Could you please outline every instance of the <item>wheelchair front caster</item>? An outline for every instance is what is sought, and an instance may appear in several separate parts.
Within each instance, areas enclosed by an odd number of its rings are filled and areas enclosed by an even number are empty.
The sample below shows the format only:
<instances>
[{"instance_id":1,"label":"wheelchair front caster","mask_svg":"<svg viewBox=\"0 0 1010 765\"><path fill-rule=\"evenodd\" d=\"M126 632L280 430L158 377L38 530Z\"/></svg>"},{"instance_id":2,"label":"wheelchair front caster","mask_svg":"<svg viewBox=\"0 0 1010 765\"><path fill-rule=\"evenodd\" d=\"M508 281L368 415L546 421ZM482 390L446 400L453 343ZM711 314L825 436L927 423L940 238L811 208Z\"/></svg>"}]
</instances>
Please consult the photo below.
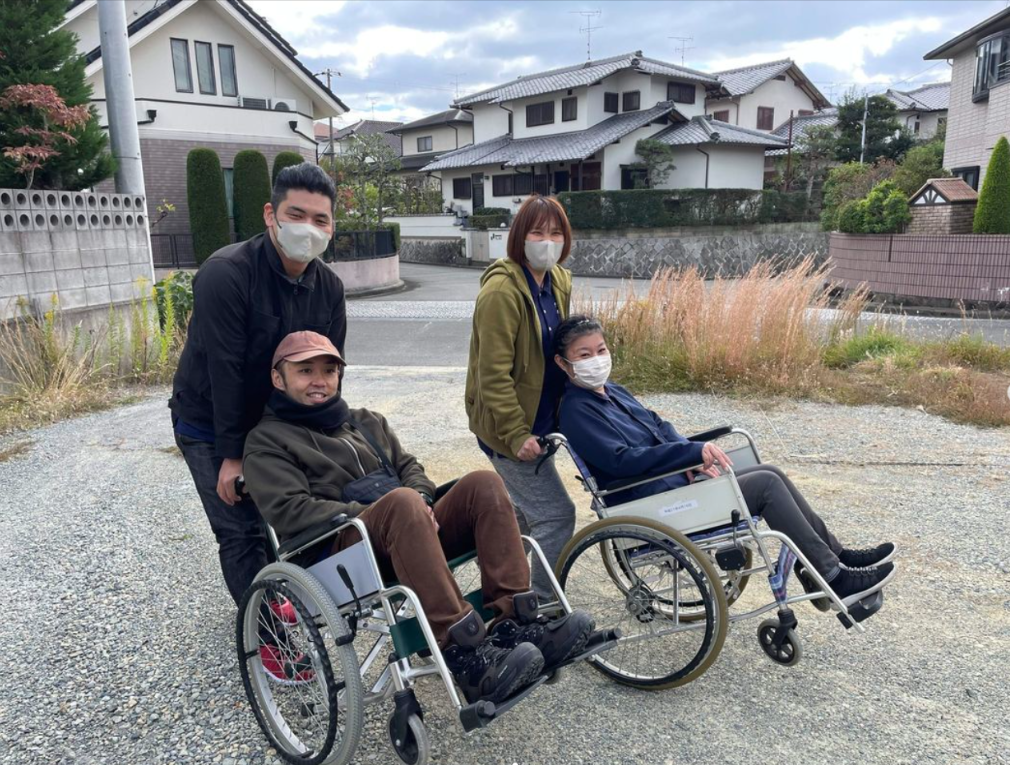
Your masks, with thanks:
<instances>
[{"instance_id":1,"label":"wheelchair front caster","mask_svg":"<svg viewBox=\"0 0 1010 765\"><path fill-rule=\"evenodd\" d=\"M395 722L396 712L389 716L388 727L391 745L401 761L407 765L427 765L430 759L430 741L424 723L417 714L411 714L407 719L406 729L403 740L398 739L395 730Z\"/></svg>"},{"instance_id":2,"label":"wheelchair front caster","mask_svg":"<svg viewBox=\"0 0 1010 765\"><path fill-rule=\"evenodd\" d=\"M794 629L790 628L784 629L777 618L763 620L758 629L758 638L762 648L769 657L778 664L785 666L792 666L799 662L802 656L802 650L800 641Z\"/></svg>"}]
</instances>

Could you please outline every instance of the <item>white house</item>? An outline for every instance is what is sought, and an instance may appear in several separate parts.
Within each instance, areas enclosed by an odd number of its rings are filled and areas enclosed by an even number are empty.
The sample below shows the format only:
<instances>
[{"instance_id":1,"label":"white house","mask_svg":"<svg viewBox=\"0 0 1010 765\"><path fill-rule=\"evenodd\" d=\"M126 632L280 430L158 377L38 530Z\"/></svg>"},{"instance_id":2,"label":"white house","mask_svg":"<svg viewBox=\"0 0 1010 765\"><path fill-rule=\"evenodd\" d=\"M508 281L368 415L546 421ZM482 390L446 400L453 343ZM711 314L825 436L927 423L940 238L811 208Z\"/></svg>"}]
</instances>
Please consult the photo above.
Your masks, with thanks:
<instances>
[{"instance_id":1,"label":"white house","mask_svg":"<svg viewBox=\"0 0 1010 765\"><path fill-rule=\"evenodd\" d=\"M225 174L226 190L231 195L231 164L237 151L254 148L265 154L269 164L280 151L294 151L314 162L318 146L313 134L313 121L345 113L348 108L299 61L293 48L242 0L203 2L196 0L125 0L137 115L146 188L151 209L163 199L175 205L177 210L156 227L155 234L189 233L185 162L190 149L209 146L219 154ZM72 0L63 25L78 36L78 50L86 57L86 79L93 89L93 103L105 125L105 95L96 0Z\"/></svg>"},{"instance_id":2,"label":"white house","mask_svg":"<svg viewBox=\"0 0 1010 765\"><path fill-rule=\"evenodd\" d=\"M447 152L421 169L440 174L446 206L469 212L478 207L508 207L516 210L527 195L562 191L635 188L642 172L635 149L638 139L655 138L676 146L675 169L663 186L673 188L762 188L764 149L786 145L784 140L705 118L706 95L726 93L720 81L713 75L645 57L640 51L534 74L458 99L455 105L473 114L473 145Z\"/></svg>"},{"instance_id":3,"label":"white house","mask_svg":"<svg viewBox=\"0 0 1010 765\"><path fill-rule=\"evenodd\" d=\"M386 144L399 156L401 151L400 139L388 132L403 124L395 121L361 120L351 125L333 130L332 143L328 138L329 127L327 123L315 125L315 137L319 144L319 156L327 156L334 152L337 156L346 153L356 136L377 134L382 135Z\"/></svg>"},{"instance_id":4,"label":"white house","mask_svg":"<svg viewBox=\"0 0 1010 765\"><path fill-rule=\"evenodd\" d=\"M791 115L797 117L812 114L831 106L827 100L791 59L785 59L714 73L723 86L723 92L713 91L706 97L705 110L713 119L750 129L771 132L788 121Z\"/></svg>"},{"instance_id":5,"label":"white house","mask_svg":"<svg viewBox=\"0 0 1010 765\"><path fill-rule=\"evenodd\" d=\"M405 173L415 173L440 155L472 144L474 140L473 117L471 113L459 108L453 108L387 130L402 141L401 170Z\"/></svg>"},{"instance_id":6,"label":"white house","mask_svg":"<svg viewBox=\"0 0 1010 765\"><path fill-rule=\"evenodd\" d=\"M930 139L947 120L950 86L949 82L927 84L911 91L899 91L889 88L884 95L898 108L898 117L903 127L920 139Z\"/></svg>"},{"instance_id":7,"label":"white house","mask_svg":"<svg viewBox=\"0 0 1010 765\"><path fill-rule=\"evenodd\" d=\"M977 190L984 176L991 152L1000 136L1010 136L1010 8L1006 8L925 55L926 60L947 60L952 62L944 161L944 166Z\"/></svg>"}]
</instances>

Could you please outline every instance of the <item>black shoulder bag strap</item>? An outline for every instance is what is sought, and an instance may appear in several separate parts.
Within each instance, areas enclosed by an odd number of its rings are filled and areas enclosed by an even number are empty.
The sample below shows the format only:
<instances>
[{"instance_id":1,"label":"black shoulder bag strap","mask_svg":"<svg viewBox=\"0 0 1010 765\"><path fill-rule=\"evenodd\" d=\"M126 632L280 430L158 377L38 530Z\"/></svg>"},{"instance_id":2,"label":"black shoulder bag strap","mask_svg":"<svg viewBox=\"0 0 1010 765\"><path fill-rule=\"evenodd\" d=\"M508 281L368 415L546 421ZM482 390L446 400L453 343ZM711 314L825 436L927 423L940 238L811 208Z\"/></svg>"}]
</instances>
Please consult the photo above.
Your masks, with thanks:
<instances>
[{"instance_id":1,"label":"black shoulder bag strap","mask_svg":"<svg viewBox=\"0 0 1010 765\"><path fill-rule=\"evenodd\" d=\"M347 423L362 435L376 453L381 463L390 475L394 476L398 476L398 472L388 458L384 450L372 434L360 423L353 418L348 417Z\"/></svg>"}]
</instances>

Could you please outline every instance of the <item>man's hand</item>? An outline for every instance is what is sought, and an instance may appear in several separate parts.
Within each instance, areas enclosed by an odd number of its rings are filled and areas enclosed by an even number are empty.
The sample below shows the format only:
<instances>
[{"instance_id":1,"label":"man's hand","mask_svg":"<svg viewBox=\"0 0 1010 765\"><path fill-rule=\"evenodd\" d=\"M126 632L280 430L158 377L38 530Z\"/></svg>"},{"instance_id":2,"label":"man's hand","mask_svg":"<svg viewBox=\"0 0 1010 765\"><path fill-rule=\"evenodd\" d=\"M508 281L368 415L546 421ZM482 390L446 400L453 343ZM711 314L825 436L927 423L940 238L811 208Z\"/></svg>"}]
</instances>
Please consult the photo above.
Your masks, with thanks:
<instances>
[{"instance_id":1,"label":"man's hand","mask_svg":"<svg viewBox=\"0 0 1010 765\"><path fill-rule=\"evenodd\" d=\"M538 442L537 437L532 436L525 441L523 445L517 453L517 458L521 461L531 461L542 455L542 449Z\"/></svg>"},{"instance_id":2,"label":"man's hand","mask_svg":"<svg viewBox=\"0 0 1010 765\"><path fill-rule=\"evenodd\" d=\"M222 501L231 506L242 500L235 490L235 479L242 474L242 459L224 459L219 474L217 486L217 492Z\"/></svg>"},{"instance_id":3,"label":"man's hand","mask_svg":"<svg viewBox=\"0 0 1010 765\"><path fill-rule=\"evenodd\" d=\"M726 453L718 446L711 442L707 442L704 447L702 453L703 464L704 468L703 472L713 477L718 477L718 472L714 476L708 471L717 465L721 468L728 469L732 464L732 462Z\"/></svg>"}]
</instances>

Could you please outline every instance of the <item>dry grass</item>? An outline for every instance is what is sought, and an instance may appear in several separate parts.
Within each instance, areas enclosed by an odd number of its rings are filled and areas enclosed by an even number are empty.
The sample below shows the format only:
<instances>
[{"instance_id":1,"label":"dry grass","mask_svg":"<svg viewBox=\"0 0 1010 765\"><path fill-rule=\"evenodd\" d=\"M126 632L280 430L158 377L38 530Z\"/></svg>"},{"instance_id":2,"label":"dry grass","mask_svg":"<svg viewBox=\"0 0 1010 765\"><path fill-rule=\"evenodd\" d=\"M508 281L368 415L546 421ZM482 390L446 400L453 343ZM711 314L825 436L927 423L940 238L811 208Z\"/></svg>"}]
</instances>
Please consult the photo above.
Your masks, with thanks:
<instances>
[{"instance_id":1,"label":"dry grass","mask_svg":"<svg viewBox=\"0 0 1010 765\"><path fill-rule=\"evenodd\" d=\"M33 444L31 441L22 441L5 448L0 449L0 463L9 461L28 452Z\"/></svg>"},{"instance_id":2,"label":"dry grass","mask_svg":"<svg viewBox=\"0 0 1010 765\"><path fill-rule=\"evenodd\" d=\"M597 301L577 295L573 311L598 316L607 329L615 364L615 378L641 392L689 390L796 397L853 404L875 403L919 407L956 421L988 426L1010 425L1010 403L1005 392L1010 381L1010 351L967 334L945 341L920 342L865 321L866 293L852 294L839 306L833 322L826 325L816 310L829 307L824 272L808 261L778 272L772 264L761 264L739 279L706 281L696 269L658 272L643 296L629 286L625 294Z\"/></svg>"}]
</instances>

